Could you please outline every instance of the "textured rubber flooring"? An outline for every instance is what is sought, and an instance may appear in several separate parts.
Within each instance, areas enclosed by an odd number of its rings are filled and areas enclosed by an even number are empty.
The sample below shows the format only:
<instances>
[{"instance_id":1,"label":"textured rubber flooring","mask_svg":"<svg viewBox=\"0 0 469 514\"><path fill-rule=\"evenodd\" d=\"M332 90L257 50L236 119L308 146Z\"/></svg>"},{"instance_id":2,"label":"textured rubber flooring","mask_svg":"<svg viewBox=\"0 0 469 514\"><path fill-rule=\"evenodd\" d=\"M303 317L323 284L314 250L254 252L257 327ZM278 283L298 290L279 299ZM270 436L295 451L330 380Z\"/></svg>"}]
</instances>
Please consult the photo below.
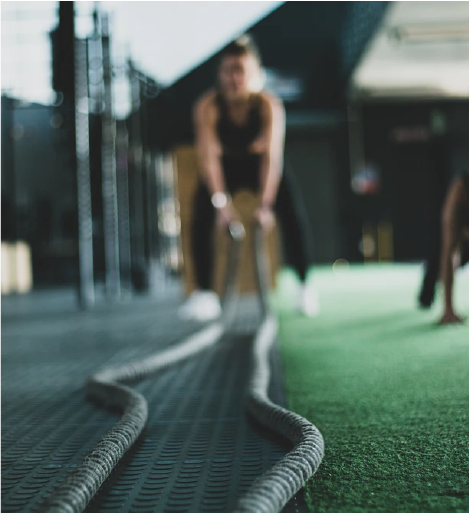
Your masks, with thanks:
<instances>
[{"instance_id":1,"label":"textured rubber flooring","mask_svg":"<svg viewBox=\"0 0 469 514\"><path fill-rule=\"evenodd\" d=\"M145 356L177 342L200 326L178 321L174 312L179 299L176 292L169 292L159 299L140 298L126 304L97 307L92 313L75 312L73 293L61 291L4 299L2 303L2 512L36 512L44 510L44 503L55 487L118 419L118 413L109 412L84 397L83 388L84 379L100 367L127 362ZM255 329L260 316L257 304L253 298L241 302L233 331L215 347L186 362L134 385L146 398L149 404L149 421L143 435L115 469L88 507L88 512L225 512L233 509L237 499L257 477L279 460L290 448L288 443L268 433L246 417L243 403L250 362L251 337L246 334ZM284 392L278 350L272 356L273 377L270 396L278 403L284 404ZM300 495L287 506L286 512L306 511Z\"/></svg>"}]
</instances>

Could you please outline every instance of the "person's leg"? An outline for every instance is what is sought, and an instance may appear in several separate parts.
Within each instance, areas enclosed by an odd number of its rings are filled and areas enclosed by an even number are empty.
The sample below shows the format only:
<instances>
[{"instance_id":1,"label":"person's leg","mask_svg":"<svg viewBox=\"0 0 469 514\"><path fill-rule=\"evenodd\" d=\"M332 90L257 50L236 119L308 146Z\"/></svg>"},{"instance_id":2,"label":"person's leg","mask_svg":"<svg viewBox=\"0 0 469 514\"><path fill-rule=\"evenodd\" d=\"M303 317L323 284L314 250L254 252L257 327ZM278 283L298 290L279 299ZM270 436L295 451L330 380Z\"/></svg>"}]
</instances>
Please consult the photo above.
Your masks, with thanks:
<instances>
[{"instance_id":1,"label":"person's leg","mask_svg":"<svg viewBox=\"0 0 469 514\"><path fill-rule=\"evenodd\" d=\"M317 315L319 311L319 301L316 292L310 283L306 284L307 273L312 261L311 242L309 232L309 226L305 209L302 199L292 177L284 175L279 187L275 208L282 230L283 242L286 264L291 266L297 273L302 283L301 289L299 293L297 308L304 314L311 317Z\"/></svg>"},{"instance_id":2,"label":"person's leg","mask_svg":"<svg viewBox=\"0 0 469 514\"><path fill-rule=\"evenodd\" d=\"M426 256L427 258L424 265L424 274L421 286L418 300L421 308L429 308L433 304L435 295L436 285L439 279L440 273L440 258L442 242L441 235L441 215L445 199L446 193L450 185L447 173L447 163L445 159L445 143L442 139L433 149L435 153L432 157L434 169L433 179L434 183L433 188L433 193L430 199L429 210L431 233L431 237Z\"/></svg>"},{"instance_id":3,"label":"person's leg","mask_svg":"<svg viewBox=\"0 0 469 514\"><path fill-rule=\"evenodd\" d=\"M195 196L193 209L194 217L192 227L192 250L196 282L199 289L206 290L211 290L211 278L213 259L213 250L212 237L215 214L209 193L205 185L200 184Z\"/></svg>"},{"instance_id":4,"label":"person's leg","mask_svg":"<svg viewBox=\"0 0 469 514\"><path fill-rule=\"evenodd\" d=\"M215 214L207 188L201 184L198 189L195 196L193 209L194 215L192 227L192 239L191 243L194 267L195 279L197 288L191 295L184 305L179 309L179 315L185 319L193 319L201 321L207 321L219 317L221 313L221 308L218 296L211 290L212 284L212 274L213 252L212 237Z\"/></svg>"},{"instance_id":5,"label":"person's leg","mask_svg":"<svg viewBox=\"0 0 469 514\"><path fill-rule=\"evenodd\" d=\"M425 261L424 275L419 296L419 303L422 308L428 308L433 304L435 293L436 284L439 278L440 270L441 238L440 226L435 229L435 235L426 263Z\"/></svg>"},{"instance_id":6,"label":"person's leg","mask_svg":"<svg viewBox=\"0 0 469 514\"><path fill-rule=\"evenodd\" d=\"M304 206L301 198L296 190L296 185L292 177L284 174L280 183L276 201L274 208L281 225L286 264L292 267L298 274L301 281L305 281L308 269L312 262L311 253L311 242L309 237L309 226Z\"/></svg>"}]
</instances>

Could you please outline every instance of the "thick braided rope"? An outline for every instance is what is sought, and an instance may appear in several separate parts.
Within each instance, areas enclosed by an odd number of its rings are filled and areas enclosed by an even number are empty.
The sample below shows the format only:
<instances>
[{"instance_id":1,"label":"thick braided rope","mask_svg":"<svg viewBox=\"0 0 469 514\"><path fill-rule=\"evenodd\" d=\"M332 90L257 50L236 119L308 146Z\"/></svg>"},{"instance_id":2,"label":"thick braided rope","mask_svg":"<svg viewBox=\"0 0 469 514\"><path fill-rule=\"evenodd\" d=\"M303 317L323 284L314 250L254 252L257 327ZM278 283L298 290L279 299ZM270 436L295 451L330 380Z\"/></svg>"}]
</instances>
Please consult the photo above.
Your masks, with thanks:
<instances>
[{"instance_id":1,"label":"thick braided rope","mask_svg":"<svg viewBox=\"0 0 469 514\"><path fill-rule=\"evenodd\" d=\"M123 416L116 426L106 434L80 464L67 478L63 485L57 489L49 500L47 508L47 512L82 512L91 499L125 452L135 441L145 425L148 413L147 404L144 398L130 389L116 384L103 384L103 388L107 390L107 396L113 398L113 405L126 406Z\"/></svg>"},{"instance_id":2,"label":"thick braided rope","mask_svg":"<svg viewBox=\"0 0 469 514\"><path fill-rule=\"evenodd\" d=\"M287 438L294 444L294 448L284 458L258 479L254 483L245 495L239 500L236 512L280 512L289 500L318 469L324 454L324 443L322 435L314 425L301 416L275 404L268 398L268 389L270 381L270 352L278 334L278 323L268 308L267 298L266 262L263 252L263 231L258 227L255 232L255 251L257 276L260 296L264 314L264 318L255 336L253 350L253 369L248 392L247 409L261 424Z\"/></svg>"},{"instance_id":3,"label":"thick braided rope","mask_svg":"<svg viewBox=\"0 0 469 514\"><path fill-rule=\"evenodd\" d=\"M64 484L55 491L48 504L48 512L81 512L86 506L123 455L140 435L147 421L148 409L146 401L141 395L118 383L137 380L190 357L216 343L223 335L227 322L226 317L224 323L214 323L175 347L127 365L106 369L92 376L87 383L87 392L110 405L125 410L119 424L106 434L75 470L67 478ZM245 496L239 501L237 512L278 512L318 468L324 451L323 439L316 427L300 416L276 405L269 400L267 393L270 378L269 353L277 333L277 321L270 315L266 315L256 335L254 345L254 367L249 389L248 409L261 423L288 438L295 444L295 448L273 468L256 481ZM263 305L266 310L265 290L261 281L260 288ZM259 256L259 245L256 244L256 255ZM233 267L229 273L234 278Z\"/></svg>"},{"instance_id":4,"label":"thick braided rope","mask_svg":"<svg viewBox=\"0 0 469 514\"><path fill-rule=\"evenodd\" d=\"M212 346L221 339L232 319L234 312L225 301L226 310L221 321L213 323L176 346L143 359L124 365L105 369L90 377L86 384L87 393L108 405L123 410L123 416L116 426L108 432L86 456L77 468L67 477L65 481L53 494L47 504L48 512L82 512L122 457L138 438L146 424L148 417L148 405L143 396L118 382L136 381L156 372L187 359ZM226 296L232 296L240 242L245 238L245 231L242 223L234 222L229 227L232 243L227 273Z\"/></svg>"},{"instance_id":5,"label":"thick braided rope","mask_svg":"<svg viewBox=\"0 0 469 514\"><path fill-rule=\"evenodd\" d=\"M248 491L239 501L235 512L280 512L286 504L303 485L317 470L322 460L324 452L324 442L321 434L315 426L304 418L273 403L268 397L268 388L270 377L269 354L277 334L277 322L273 316L268 315L264 320L257 333L254 343L254 352L253 373L250 381L247 405L248 411L263 425L289 439L295 446L287 455L272 468L258 479L254 483Z\"/></svg>"},{"instance_id":6,"label":"thick braided rope","mask_svg":"<svg viewBox=\"0 0 469 514\"><path fill-rule=\"evenodd\" d=\"M77 468L69 475L64 483L53 494L48 503L48 512L82 512L124 454L133 444L142 432L148 417L148 405L143 396L129 388L118 383L137 380L188 358L214 345L224 334L224 325L218 321L191 336L175 347L138 361L129 364L100 371L89 379L86 386L87 393L110 406L124 410L122 417L115 427L110 430L86 456Z\"/></svg>"}]
</instances>

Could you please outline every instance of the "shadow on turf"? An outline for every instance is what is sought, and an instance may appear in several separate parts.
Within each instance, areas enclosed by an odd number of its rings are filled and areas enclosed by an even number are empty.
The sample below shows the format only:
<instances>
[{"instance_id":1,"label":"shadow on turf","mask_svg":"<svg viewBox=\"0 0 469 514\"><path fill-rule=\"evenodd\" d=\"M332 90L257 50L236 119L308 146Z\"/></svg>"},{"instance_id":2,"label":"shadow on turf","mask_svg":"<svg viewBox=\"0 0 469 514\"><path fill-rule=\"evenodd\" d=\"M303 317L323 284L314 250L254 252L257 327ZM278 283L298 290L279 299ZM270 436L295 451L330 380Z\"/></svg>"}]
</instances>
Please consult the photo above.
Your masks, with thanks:
<instances>
[{"instance_id":1,"label":"shadow on turf","mask_svg":"<svg viewBox=\"0 0 469 514\"><path fill-rule=\"evenodd\" d=\"M364 331L376 330L381 328L385 331L387 336L394 335L401 337L423 334L439 330L444 330L448 325L441 325L437 319L436 320L422 322L421 319L417 318L414 312L406 310L379 316L363 317L353 320L348 320L342 323L338 319L334 326L335 329L347 331L353 330ZM467 326L467 320L463 317L463 323L453 324L449 326L457 326L462 327Z\"/></svg>"},{"instance_id":2,"label":"shadow on turf","mask_svg":"<svg viewBox=\"0 0 469 514\"><path fill-rule=\"evenodd\" d=\"M416 316L414 312L406 310L395 312L393 312L383 315L365 316L341 322L339 317L334 323L334 327L341 330L367 330L371 328L376 328L385 325L387 327L395 325L399 325L404 322L406 324L403 328L407 329L411 326L416 326L411 322L416 321L420 321L419 319L415 320ZM424 323L417 326L424 328L422 329L432 327L432 323ZM388 332L394 332L392 329Z\"/></svg>"}]
</instances>

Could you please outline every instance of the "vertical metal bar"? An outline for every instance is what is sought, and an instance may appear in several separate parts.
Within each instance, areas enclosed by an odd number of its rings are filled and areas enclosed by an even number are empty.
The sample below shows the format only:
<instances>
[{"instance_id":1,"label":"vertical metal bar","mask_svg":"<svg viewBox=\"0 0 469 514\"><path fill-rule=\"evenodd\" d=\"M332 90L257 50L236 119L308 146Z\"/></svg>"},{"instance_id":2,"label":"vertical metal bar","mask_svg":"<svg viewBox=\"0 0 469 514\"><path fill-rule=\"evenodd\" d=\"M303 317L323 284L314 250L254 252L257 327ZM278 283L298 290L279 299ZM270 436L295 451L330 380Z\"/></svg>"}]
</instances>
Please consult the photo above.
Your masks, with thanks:
<instances>
[{"instance_id":1,"label":"vertical metal bar","mask_svg":"<svg viewBox=\"0 0 469 514\"><path fill-rule=\"evenodd\" d=\"M129 194L128 167L128 154L129 148L128 133L125 121L117 121L116 129L117 129L116 141L117 159L117 184L118 206L119 234L120 258L121 280L121 285L130 292L132 287L131 282L131 252L130 229Z\"/></svg>"},{"instance_id":2,"label":"vertical metal bar","mask_svg":"<svg viewBox=\"0 0 469 514\"><path fill-rule=\"evenodd\" d=\"M169 254L167 238L161 228L161 225L164 220L164 214L161 207L164 205L165 197L165 168L166 164L163 154L156 154L155 157L155 173L156 191L155 189L156 197L156 220L155 227L157 240L158 256L158 263L163 272L165 278L169 260Z\"/></svg>"},{"instance_id":3,"label":"vertical metal bar","mask_svg":"<svg viewBox=\"0 0 469 514\"><path fill-rule=\"evenodd\" d=\"M152 236L151 240L152 244L152 255L155 261L159 263L160 257L160 250L159 229L158 224L159 218L158 214L159 204L158 196L157 161L157 156L153 151L151 154L151 171L150 175L151 179L151 204L152 208L151 212L152 228Z\"/></svg>"},{"instance_id":4,"label":"vertical metal bar","mask_svg":"<svg viewBox=\"0 0 469 514\"><path fill-rule=\"evenodd\" d=\"M133 163L132 186L131 202L132 230L132 270L134 285L137 289L142 290L147 289L146 276L145 245L142 173L143 153L139 113L141 105L139 80L131 61L129 64L129 69L131 85L131 90L132 112L130 116L129 138L130 154Z\"/></svg>"},{"instance_id":5,"label":"vertical metal bar","mask_svg":"<svg viewBox=\"0 0 469 514\"><path fill-rule=\"evenodd\" d=\"M140 102L139 117L143 155L142 178L142 203L144 227L144 239L145 259L149 290L154 290L155 284L155 269L152 251L152 202L151 179L151 156L149 148L148 106L147 104L148 90L148 85L145 77L139 74L139 88Z\"/></svg>"},{"instance_id":6,"label":"vertical metal bar","mask_svg":"<svg viewBox=\"0 0 469 514\"><path fill-rule=\"evenodd\" d=\"M105 273L106 295L110 298L119 298L121 293L120 278L118 221L117 200L116 166L115 151L115 137L116 129L113 115L112 92L112 72L110 50L110 41L107 15L103 14L101 19L102 25L102 54L104 97L104 107L102 117L102 179L103 211L105 254Z\"/></svg>"},{"instance_id":7,"label":"vertical metal bar","mask_svg":"<svg viewBox=\"0 0 469 514\"><path fill-rule=\"evenodd\" d=\"M147 148L145 152L143 181L144 185L144 202L145 230L145 235L146 259L150 290L154 290L155 286L155 277L154 275L155 271L152 241L152 232L153 228L152 223L152 185L151 181L152 167L151 154Z\"/></svg>"},{"instance_id":8,"label":"vertical metal bar","mask_svg":"<svg viewBox=\"0 0 469 514\"><path fill-rule=\"evenodd\" d=\"M95 301L94 286L92 214L90 174L89 118L88 111L89 106L88 93L87 62L87 40L75 40L75 115L77 174L78 220L79 266L80 283L79 292L79 300L82 307L87 308L93 305Z\"/></svg>"}]
</instances>

